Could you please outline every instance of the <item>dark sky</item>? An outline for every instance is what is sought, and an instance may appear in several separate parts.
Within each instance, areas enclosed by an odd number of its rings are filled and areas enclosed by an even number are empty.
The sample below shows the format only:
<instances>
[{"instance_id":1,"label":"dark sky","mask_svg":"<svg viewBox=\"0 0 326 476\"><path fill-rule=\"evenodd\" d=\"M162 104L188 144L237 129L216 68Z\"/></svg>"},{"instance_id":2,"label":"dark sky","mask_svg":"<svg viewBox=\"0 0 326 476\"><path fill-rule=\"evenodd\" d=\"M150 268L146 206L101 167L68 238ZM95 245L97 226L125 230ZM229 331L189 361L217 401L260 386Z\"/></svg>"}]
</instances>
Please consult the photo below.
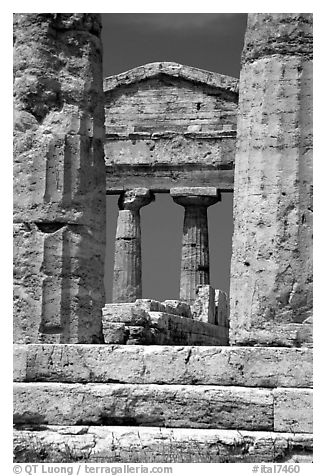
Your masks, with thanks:
<instances>
[{"instance_id":1,"label":"dark sky","mask_svg":"<svg viewBox=\"0 0 326 476\"><path fill-rule=\"evenodd\" d=\"M163 61L172 61L239 78L241 52L243 43L247 14L201 13L203 14L182 13L172 14L136 13L102 14L103 29L102 36L104 52L103 70L104 78L150 62ZM178 298L183 215L183 208L175 204L168 194L156 194L156 202L142 209L143 297L161 300ZM211 278L211 285L229 292L229 273L231 253L232 221L232 194L224 193L221 202L209 208L209 223ZM105 285L107 302L111 301L114 243L114 238L118 208L116 196L108 196L107 201L107 249Z\"/></svg>"}]
</instances>

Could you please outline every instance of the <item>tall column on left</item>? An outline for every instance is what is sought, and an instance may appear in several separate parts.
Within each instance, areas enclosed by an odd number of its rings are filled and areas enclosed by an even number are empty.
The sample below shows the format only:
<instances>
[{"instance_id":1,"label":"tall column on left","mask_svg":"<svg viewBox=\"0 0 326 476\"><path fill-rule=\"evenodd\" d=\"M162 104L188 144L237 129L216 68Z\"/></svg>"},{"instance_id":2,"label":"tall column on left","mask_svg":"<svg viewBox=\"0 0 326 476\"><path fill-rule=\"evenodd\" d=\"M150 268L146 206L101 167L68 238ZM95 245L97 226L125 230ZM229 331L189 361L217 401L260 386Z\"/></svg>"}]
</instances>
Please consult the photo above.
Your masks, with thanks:
<instances>
[{"instance_id":1,"label":"tall column on left","mask_svg":"<svg viewBox=\"0 0 326 476\"><path fill-rule=\"evenodd\" d=\"M104 304L105 202L105 168L103 148L104 114L102 71L101 19L99 14L14 14L14 106L15 110L14 139L14 342L19 343L102 343L101 310Z\"/></svg>"}]
</instances>

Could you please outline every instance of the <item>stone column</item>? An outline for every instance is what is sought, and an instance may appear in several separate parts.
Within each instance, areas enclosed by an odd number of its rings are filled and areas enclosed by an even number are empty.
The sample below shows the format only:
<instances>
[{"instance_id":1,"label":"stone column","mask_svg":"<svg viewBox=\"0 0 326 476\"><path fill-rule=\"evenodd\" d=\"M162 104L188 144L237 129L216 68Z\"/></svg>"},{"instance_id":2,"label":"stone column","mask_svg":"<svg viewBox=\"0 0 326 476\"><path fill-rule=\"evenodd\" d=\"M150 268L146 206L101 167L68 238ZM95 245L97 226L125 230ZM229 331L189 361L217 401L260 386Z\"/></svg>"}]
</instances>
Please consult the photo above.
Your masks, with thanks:
<instances>
[{"instance_id":1,"label":"stone column","mask_svg":"<svg viewBox=\"0 0 326 476\"><path fill-rule=\"evenodd\" d=\"M141 243L140 208L151 203L154 199L154 195L147 188L138 188L122 193L119 199L119 212L117 224L115 247L114 275L113 280L113 294L112 298L113 302L133 302L137 299L142 298L142 276Z\"/></svg>"},{"instance_id":2,"label":"stone column","mask_svg":"<svg viewBox=\"0 0 326 476\"><path fill-rule=\"evenodd\" d=\"M239 109L235 166L234 205L234 229L231 274L230 335L232 344L245 345L279 345L300 346L310 340L309 324L312 314L312 14L259 14L249 14L240 78Z\"/></svg>"},{"instance_id":3,"label":"stone column","mask_svg":"<svg viewBox=\"0 0 326 476\"><path fill-rule=\"evenodd\" d=\"M15 111L14 138L14 342L19 343L102 343L101 310L105 302L103 285L105 242L105 169L103 149L104 117L102 71L101 18L96 14L14 14L14 107Z\"/></svg>"},{"instance_id":4,"label":"stone column","mask_svg":"<svg viewBox=\"0 0 326 476\"><path fill-rule=\"evenodd\" d=\"M191 304L195 301L197 285L202 285L209 284L210 279L209 274L209 246L208 233L207 210L208 207L220 201L220 195L215 188L209 187L205 188L199 187L185 187L181 188L174 188L169 191L174 201L185 208L183 231L180 285L180 299Z\"/></svg>"}]
</instances>

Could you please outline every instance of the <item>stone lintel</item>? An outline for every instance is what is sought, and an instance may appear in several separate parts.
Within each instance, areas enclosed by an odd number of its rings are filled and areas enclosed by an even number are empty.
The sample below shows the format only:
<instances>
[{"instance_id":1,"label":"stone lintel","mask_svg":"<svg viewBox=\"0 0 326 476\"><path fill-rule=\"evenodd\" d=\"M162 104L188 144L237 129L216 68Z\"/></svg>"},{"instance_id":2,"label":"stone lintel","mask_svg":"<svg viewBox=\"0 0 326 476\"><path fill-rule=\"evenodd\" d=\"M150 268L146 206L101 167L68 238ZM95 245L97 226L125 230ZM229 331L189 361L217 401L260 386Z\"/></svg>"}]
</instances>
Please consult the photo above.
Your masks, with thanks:
<instances>
[{"instance_id":1,"label":"stone lintel","mask_svg":"<svg viewBox=\"0 0 326 476\"><path fill-rule=\"evenodd\" d=\"M116 195L128 189L139 187L150 187L153 192L164 193L169 193L170 189L174 187L175 183L186 186L198 185L209 186L217 186L221 192L233 192L234 173L233 168L227 169L223 169L212 166L205 166L196 164L176 165L165 164L161 165L150 165L146 164L134 165L126 165L128 164L117 165L107 164L106 169L106 193Z\"/></svg>"}]
</instances>

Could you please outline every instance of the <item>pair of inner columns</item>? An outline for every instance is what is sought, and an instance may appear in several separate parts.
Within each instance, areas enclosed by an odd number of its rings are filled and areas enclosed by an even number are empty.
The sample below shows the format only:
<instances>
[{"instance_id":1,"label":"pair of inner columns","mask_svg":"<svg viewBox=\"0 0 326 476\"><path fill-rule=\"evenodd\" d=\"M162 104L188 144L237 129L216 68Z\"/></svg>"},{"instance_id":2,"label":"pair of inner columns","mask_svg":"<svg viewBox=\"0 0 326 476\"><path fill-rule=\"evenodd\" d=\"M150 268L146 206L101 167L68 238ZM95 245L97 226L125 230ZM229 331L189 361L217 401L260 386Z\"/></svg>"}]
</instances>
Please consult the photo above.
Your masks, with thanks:
<instances>
[{"instance_id":1,"label":"pair of inner columns","mask_svg":"<svg viewBox=\"0 0 326 476\"><path fill-rule=\"evenodd\" d=\"M185 207L183 230L180 285L180 300L193 304L196 297L196 289L198 285L209 284L209 254L207 208L221 200L219 191L212 187L183 187L181 188L171 188L170 193L175 203ZM152 202L155 198L153 192L146 188L137 188L123 192L120 196L118 202L119 210L116 233L113 287L113 302L132 302L142 298L141 232L140 219L140 209Z\"/></svg>"}]
</instances>

